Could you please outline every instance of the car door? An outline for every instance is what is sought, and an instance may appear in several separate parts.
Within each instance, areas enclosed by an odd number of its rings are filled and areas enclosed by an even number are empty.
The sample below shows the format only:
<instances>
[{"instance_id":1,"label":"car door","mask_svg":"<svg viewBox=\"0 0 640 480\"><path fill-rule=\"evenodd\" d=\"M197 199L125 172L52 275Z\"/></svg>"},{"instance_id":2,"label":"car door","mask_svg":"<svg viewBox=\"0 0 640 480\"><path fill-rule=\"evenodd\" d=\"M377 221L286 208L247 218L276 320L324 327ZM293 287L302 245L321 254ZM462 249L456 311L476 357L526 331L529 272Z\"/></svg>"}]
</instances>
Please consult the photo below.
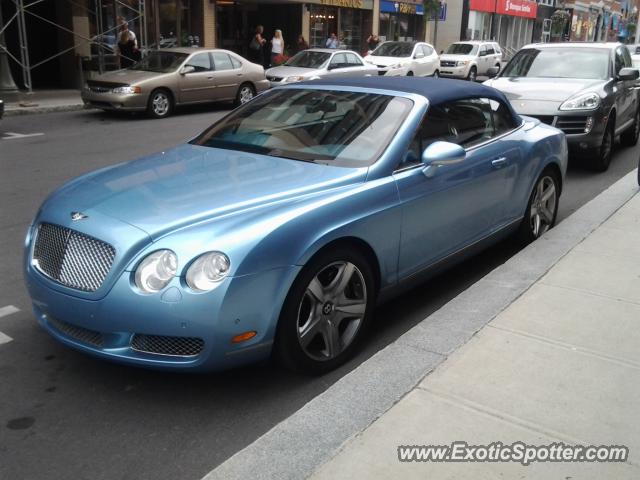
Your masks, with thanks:
<instances>
[{"instance_id":1,"label":"car door","mask_svg":"<svg viewBox=\"0 0 640 480\"><path fill-rule=\"evenodd\" d=\"M214 67L214 76L216 87L215 100L227 100L235 98L239 87L242 82L242 76L241 63L233 61L230 55L224 52L212 52L212 56Z\"/></svg>"},{"instance_id":2,"label":"car door","mask_svg":"<svg viewBox=\"0 0 640 480\"><path fill-rule=\"evenodd\" d=\"M347 62L348 66L345 71L345 76L352 77L361 77L366 75L367 73L363 63L355 54L346 51L345 55Z\"/></svg>"},{"instance_id":3,"label":"car door","mask_svg":"<svg viewBox=\"0 0 640 480\"><path fill-rule=\"evenodd\" d=\"M439 68L439 60L437 55L432 47L428 45L422 45L422 51L425 56L424 71L423 75L433 75L435 71Z\"/></svg>"},{"instance_id":4,"label":"car door","mask_svg":"<svg viewBox=\"0 0 640 480\"><path fill-rule=\"evenodd\" d=\"M394 174L403 211L403 219L398 271L401 278L409 276L494 232L504 212L503 204L506 198L505 179L508 165L513 161L512 154L496 136L490 102L486 99L469 99L448 103L437 107L431 106L403 161ZM438 166L430 179L425 176L420 159L425 147L438 140L457 143L466 149L466 158L458 163Z\"/></svg>"},{"instance_id":5,"label":"car door","mask_svg":"<svg viewBox=\"0 0 640 480\"><path fill-rule=\"evenodd\" d=\"M477 67L477 75L484 75L487 70L487 62L489 58L487 55L487 48L485 44L481 44L479 48L478 54Z\"/></svg>"},{"instance_id":6,"label":"car door","mask_svg":"<svg viewBox=\"0 0 640 480\"><path fill-rule=\"evenodd\" d=\"M410 69L414 74L416 76L422 76L426 75L425 60L425 56L421 44L416 44L411 55L412 65Z\"/></svg>"},{"instance_id":7,"label":"car door","mask_svg":"<svg viewBox=\"0 0 640 480\"><path fill-rule=\"evenodd\" d=\"M625 94L625 103L627 108L626 115L626 121L631 123L634 119L636 110L638 106L637 80L627 80L623 82ZM622 56L623 68L633 68L631 56L627 48L625 47L619 47L620 53ZM618 122L617 122L619 126L624 126Z\"/></svg>"},{"instance_id":8,"label":"car door","mask_svg":"<svg viewBox=\"0 0 640 480\"><path fill-rule=\"evenodd\" d=\"M180 74L179 81L178 79L180 103L191 103L200 102L204 99L209 99L213 97L216 86L214 79L213 70L210 56L208 52L201 52L193 55L186 61L183 67L192 67L194 70L188 73Z\"/></svg>"}]
</instances>

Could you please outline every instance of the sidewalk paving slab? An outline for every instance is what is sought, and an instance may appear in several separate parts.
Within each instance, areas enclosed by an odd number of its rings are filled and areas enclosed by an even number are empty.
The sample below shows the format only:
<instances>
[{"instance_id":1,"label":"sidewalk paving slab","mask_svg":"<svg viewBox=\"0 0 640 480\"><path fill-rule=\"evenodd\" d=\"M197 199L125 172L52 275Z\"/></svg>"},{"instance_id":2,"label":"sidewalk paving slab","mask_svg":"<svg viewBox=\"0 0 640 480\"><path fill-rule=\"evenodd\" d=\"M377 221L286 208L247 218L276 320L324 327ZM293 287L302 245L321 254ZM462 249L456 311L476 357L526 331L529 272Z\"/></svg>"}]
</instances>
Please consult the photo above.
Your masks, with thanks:
<instances>
[{"instance_id":1,"label":"sidewalk paving slab","mask_svg":"<svg viewBox=\"0 0 640 480\"><path fill-rule=\"evenodd\" d=\"M86 108L80 96L80 90L68 89L61 89L59 90L36 90L32 93L20 92L17 96L12 94L11 98L5 99L5 117L20 115L80 110Z\"/></svg>"},{"instance_id":2,"label":"sidewalk paving slab","mask_svg":"<svg viewBox=\"0 0 640 480\"><path fill-rule=\"evenodd\" d=\"M501 313L466 344L450 356L410 393L361 434L346 444L337 456L318 469L312 479L365 478L608 478L625 479L640 478L640 409L640 359L638 327L640 323L640 195L636 195L611 218L562 259L537 283ZM400 463L397 457L398 445L445 445L457 440L476 445L499 441L505 444L520 441L531 444L625 445L631 450L627 463L546 463L524 466L514 463Z\"/></svg>"}]
</instances>

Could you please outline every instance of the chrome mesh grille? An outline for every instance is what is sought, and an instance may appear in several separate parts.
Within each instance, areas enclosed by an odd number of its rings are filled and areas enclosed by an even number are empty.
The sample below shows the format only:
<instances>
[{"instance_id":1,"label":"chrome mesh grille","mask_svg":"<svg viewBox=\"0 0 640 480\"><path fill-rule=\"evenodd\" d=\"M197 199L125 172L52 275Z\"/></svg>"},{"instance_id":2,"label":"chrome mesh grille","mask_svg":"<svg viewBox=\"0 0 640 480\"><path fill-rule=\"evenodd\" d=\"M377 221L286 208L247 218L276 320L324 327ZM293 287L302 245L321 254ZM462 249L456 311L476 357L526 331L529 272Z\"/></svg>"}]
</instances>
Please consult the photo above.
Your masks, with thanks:
<instances>
[{"instance_id":1,"label":"chrome mesh grille","mask_svg":"<svg viewBox=\"0 0 640 480\"><path fill-rule=\"evenodd\" d=\"M52 279L66 286L83 291L92 292L100 288L112 265L115 255L115 249L109 244L70 229L48 223L44 223L39 226L36 238L33 256L34 264L40 271Z\"/></svg>"},{"instance_id":2,"label":"chrome mesh grille","mask_svg":"<svg viewBox=\"0 0 640 480\"><path fill-rule=\"evenodd\" d=\"M204 342L201 338L187 337L159 336L155 335L135 334L132 339L131 344L131 348L138 351L148 353L173 356L196 356L200 354L204 347Z\"/></svg>"},{"instance_id":3,"label":"chrome mesh grille","mask_svg":"<svg viewBox=\"0 0 640 480\"><path fill-rule=\"evenodd\" d=\"M80 342L92 345L98 347L103 347L103 338L101 333L80 327L49 317L47 317L48 323L54 327L54 328L67 336L72 338Z\"/></svg>"}]
</instances>

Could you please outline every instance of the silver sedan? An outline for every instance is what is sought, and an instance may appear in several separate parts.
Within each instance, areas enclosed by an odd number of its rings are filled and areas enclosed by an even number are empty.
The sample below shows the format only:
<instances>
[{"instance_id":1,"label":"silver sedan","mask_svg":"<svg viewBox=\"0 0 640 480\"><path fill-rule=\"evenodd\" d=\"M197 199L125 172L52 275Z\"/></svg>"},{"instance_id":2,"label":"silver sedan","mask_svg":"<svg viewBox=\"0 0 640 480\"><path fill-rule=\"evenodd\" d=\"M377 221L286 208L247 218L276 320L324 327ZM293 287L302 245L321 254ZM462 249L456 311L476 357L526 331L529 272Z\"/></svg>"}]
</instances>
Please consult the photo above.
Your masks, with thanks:
<instances>
[{"instance_id":1,"label":"silver sedan","mask_svg":"<svg viewBox=\"0 0 640 480\"><path fill-rule=\"evenodd\" d=\"M351 50L341 50L317 48L302 51L293 56L284 64L267 70L266 75L272 87L307 80L326 78L355 77L374 76L378 75L377 68L364 62L361 56Z\"/></svg>"}]
</instances>

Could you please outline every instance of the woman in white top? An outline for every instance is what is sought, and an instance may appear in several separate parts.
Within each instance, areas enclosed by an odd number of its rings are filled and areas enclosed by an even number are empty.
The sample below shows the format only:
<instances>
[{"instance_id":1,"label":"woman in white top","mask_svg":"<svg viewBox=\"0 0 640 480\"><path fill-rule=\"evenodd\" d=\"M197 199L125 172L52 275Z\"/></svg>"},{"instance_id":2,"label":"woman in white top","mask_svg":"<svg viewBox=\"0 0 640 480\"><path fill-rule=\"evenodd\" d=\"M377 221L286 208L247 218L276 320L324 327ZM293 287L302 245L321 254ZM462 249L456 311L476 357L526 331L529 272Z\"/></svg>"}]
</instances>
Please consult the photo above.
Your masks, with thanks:
<instances>
[{"instance_id":1,"label":"woman in white top","mask_svg":"<svg viewBox=\"0 0 640 480\"><path fill-rule=\"evenodd\" d=\"M284 47L285 49L284 41L281 30L277 29L276 28L273 39L271 41L271 66L275 66L275 57L284 55Z\"/></svg>"}]
</instances>

